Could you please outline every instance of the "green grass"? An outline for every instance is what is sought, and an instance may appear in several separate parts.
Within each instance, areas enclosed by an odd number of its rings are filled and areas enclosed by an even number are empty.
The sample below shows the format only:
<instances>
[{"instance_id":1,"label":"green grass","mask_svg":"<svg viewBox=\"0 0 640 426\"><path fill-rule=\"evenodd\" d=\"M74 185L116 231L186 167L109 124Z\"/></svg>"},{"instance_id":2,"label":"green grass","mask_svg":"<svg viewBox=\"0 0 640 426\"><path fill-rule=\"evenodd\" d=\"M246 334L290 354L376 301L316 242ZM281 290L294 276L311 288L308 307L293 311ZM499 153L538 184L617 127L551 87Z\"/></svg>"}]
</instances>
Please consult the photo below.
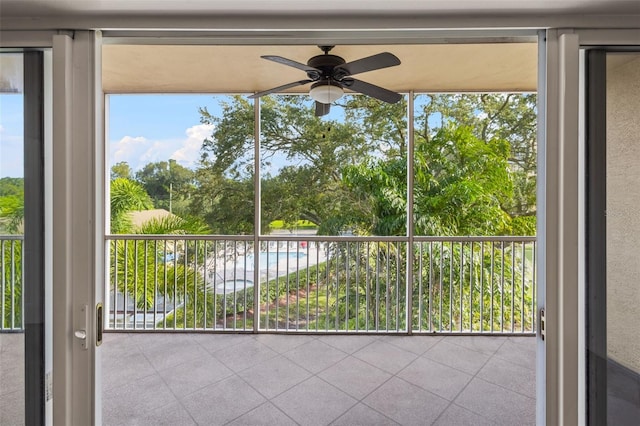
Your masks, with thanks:
<instances>
[{"instance_id":1,"label":"green grass","mask_svg":"<svg viewBox=\"0 0 640 426\"><path fill-rule=\"evenodd\" d=\"M317 225L312 222L305 220L299 220L292 224L290 223L286 223L282 220L276 220L269 223L269 228L273 230L286 229L295 229L293 228L302 229L316 229Z\"/></svg>"}]
</instances>

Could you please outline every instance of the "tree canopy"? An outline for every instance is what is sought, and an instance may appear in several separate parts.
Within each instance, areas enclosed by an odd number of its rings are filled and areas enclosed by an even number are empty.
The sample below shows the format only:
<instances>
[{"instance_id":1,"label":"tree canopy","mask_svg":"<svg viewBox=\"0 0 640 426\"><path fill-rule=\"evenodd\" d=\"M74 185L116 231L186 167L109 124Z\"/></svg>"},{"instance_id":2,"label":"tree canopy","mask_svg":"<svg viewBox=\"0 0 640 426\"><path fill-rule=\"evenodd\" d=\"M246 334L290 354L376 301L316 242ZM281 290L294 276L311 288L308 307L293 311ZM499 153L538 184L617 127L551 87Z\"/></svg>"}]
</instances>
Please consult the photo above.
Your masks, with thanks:
<instances>
[{"instance_id":1,"label":"tree canopy","mask_svg":"<svg viewBox=\"0 0 640 426\"><path fill-rule=\"evenodd\" d=\"M297 220L309 220L317 225L320 234L334 234L349 231L378 235L404 235L406 230L407 182L407 103L387 104L364 96L344 96L334 108L338 113L321 118L315 117L312 103L300 96L265 96L261 101L261 170L261 208L262 227L275 219L295 224ZM413 188L415 233L423 235L535 234L535 194L536 124L535 95L505 94L482 94L478 95L417 95L416 102L414 172ZM237 211L233 221L246 220L245 229L250 232L253 215L253 106L245 97L236 96L224 102L222 115L213 116L206 110L201 110L203 122L214 125L214 131L202 146L202 162L197 171L194 208L205 210L208 223L214 228L239 229L240 225L229 223L217 206L228 204ZM238 197L246 200L242 208Z\"/></svg>"},{"instance_id":2,"label":"tree canopy","mask_svg":"<svg viewBox=\"0 0 640 426\"><path fill-rule=\"evenodd\" d=\"M291 228L302 219L316 224L319 234L332 235L348 232L370 235L405 235L407 220L408 105L406 98L395 104L388 104L365 96L347 95L339 100L327 117L315 117L313 104L306 97L290 95L271 95L260 99L260 213L262 230L267 233L270 222L280 221ZM535 94L418 94L414 100L413 211L414 232L418 235L535 235L536 193L536 100ZM111 168L114 181L135 182L149 195L145 205L172 210L180 216L201 218L214 234L249 234L254 232L255 200L254 104L242 96L226 96L221 99L221 114L211 114L206 108L200 109L201 121L214 129L202 145L200 162L193 171L172 160L149 163L134 174L127 163L118 163Z\"/></svg>"}]
</instances>

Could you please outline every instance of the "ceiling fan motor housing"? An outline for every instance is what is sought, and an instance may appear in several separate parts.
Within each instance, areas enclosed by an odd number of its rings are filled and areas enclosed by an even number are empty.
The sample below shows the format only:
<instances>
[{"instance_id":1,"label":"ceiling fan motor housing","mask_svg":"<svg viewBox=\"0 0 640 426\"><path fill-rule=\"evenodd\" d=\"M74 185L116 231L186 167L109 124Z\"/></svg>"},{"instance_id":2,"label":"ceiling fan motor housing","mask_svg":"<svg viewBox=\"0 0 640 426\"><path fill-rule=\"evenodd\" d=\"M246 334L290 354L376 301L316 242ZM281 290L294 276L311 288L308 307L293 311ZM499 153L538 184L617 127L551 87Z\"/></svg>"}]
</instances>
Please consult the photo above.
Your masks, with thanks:
<instances>
[{"instance_id":1,"label":"ceiling fan motor housing","mask_svg":"<svg viewBox=\"0 0 640 426\"><path fill-rule=\"evenodd\" d=\"M308 77L315 81L322 79L326 79L337 78L333 74L333 69L345 63L345 60L341 57L329 54L315 56L308 60L307 65L314 68L321 70L323 74L319 75L313 71L307 72ZM342 76L343 77L349 73L344 72Z\"/></svg>"}]
</instances>

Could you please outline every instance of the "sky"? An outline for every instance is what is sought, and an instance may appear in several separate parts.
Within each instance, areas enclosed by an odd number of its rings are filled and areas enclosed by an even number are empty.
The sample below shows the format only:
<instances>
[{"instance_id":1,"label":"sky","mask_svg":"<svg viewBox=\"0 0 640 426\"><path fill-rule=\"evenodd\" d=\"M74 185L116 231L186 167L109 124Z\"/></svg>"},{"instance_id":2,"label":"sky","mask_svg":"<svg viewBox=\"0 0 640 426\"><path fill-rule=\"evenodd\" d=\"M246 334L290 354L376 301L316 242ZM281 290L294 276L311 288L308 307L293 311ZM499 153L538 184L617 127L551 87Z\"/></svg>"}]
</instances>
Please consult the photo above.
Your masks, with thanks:
<instances>
[{"instance_id":1,"label":"sky","mask_svg":"<svg viewBox=\"0 0 640 426\"><path fill-rule=\"evenodd\" d=\"M148 163L173 159L185 167L194 168L200 156L200 150L203 140L212 134L213 126L200 123L199 108L205 107L213 114L220 114L219 99L211 95L185 94L164 94L162 95L109 95L109 107L107 137L108 167L120 161L126 161L135 172ZM0 94L0 177L23 177L23 96L19 94Z\"/></svg>"},{"instance_id":2,"label":"sky","mask_svg":"<svg viewBox=\"0 0 640 426\"><path fill-rule=\"evenodd\" d=\"M214 115L220 113L219 98L211 95L200 95L186 94L182 95L165 94L161 95L109 95L108 138L109 167L124 160L130 165L134 172L151 162L166 161L172 158L185 167L194 168L200 157L200 149L205 138L210 137L214 126L200 123L199 108L205 107Z\"/></svg>"},{"instance_id":3,"label":"sky","mask_svg":"<svg viewBox=\"0 0 640 426\"><path fill-rule=\"evenodd\" d=\"M2 93L0 96L0 177L23 177L23 98L22 94L10 94Z\"/></svg>"}]
</instances>

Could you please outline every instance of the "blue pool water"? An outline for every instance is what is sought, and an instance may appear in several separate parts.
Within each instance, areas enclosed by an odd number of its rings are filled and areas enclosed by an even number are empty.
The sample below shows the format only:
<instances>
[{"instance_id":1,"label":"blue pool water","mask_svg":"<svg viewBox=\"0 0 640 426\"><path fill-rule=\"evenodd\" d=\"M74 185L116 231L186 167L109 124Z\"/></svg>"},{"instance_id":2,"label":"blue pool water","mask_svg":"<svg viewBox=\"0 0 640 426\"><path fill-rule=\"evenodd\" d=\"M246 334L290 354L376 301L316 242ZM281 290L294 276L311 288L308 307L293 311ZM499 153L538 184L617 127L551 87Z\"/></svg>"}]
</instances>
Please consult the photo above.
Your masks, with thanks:
<instances>
[{"instance_id":1,"label":"blue pool water","mask_svg":"<svg viewBox=\"0 0 640 426\"><path fill-rule=\"evenodd\" d=\"M303 258L307 255L302 252L297 252L295 251L291 252L283 251L278 252L260 252L259 256L260 268L266 268L264 267L270 268L274 266L279 263L279 261L286 259L288 257L290 262L295 262L295 258ZM246 257L247 266L253 265L254 258L252 254Z\"/></svg>"}]
</instances>

